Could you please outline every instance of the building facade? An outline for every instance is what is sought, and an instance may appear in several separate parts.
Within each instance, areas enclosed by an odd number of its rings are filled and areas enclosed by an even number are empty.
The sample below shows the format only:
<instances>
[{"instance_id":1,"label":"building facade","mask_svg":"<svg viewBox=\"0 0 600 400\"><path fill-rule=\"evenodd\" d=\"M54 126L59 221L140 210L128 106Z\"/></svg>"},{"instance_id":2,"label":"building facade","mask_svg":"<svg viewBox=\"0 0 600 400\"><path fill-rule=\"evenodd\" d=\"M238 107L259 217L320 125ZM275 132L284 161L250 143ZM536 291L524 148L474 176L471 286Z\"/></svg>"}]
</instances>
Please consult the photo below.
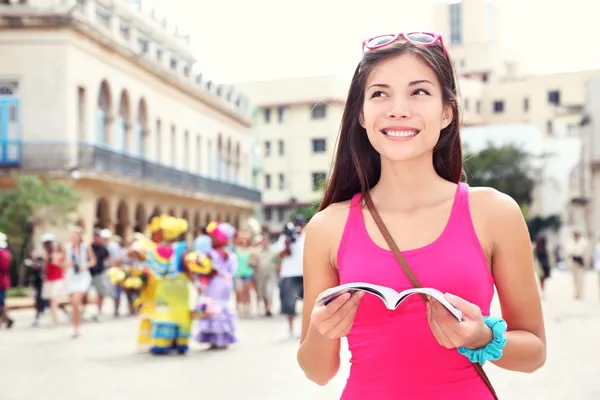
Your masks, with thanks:
<instances>
[{"instance_id":1,"label":"building facade","mask_svg":"<svg viewBox=\"0 0 600 400\"><path fill-rule=\"evenodd\" d=\"M16 173L48 174L73 186L84 197L78 215L88 235L94 227L109 227L125 238L135 230L143 232L148 216L155 212L166 212L189 219L191 235L210 220L224 220L241 226L260 202L260 193L252 184L252 154L254 141L251 122L252 106L248 98L230 86L216 85L194 71L194 59L189 50L188 39L140 8L125 1L28 0L27 5L14 2L0 4L0 165L0 185L9 187Z\"/></svg>"},{"instance_id":2,"label":"building facade","mask_svg":"<svg viewBox=\"0 0 600 400\"><path fill-rule=\"evenodd\" d=\"M350 80L331 76L318 76L305 78L285 79L246 83L235 85L258 105L258 114L255 120L260 146L261 171L259 183L262 194L262 218L272 232L279 232L297 207L310 206L322 198L322 183L328 178L348 87Z\"/></svg>"},{"instance_id":3,"label":"building facade","mask_svg":"<svg viewBox=\"0 0 600 400\"><path fill-rule=\"evenodd\" d=\"M600 75L600 70L541 75L523 75L518 58L503 48L500 43L502 16L499 9L493 2L486 0L464 0L449 4L434 4L434 25L443 35L459 76L462 105L466 117L465 124L491 124L524 123L531 124L548 136L576 135L582 115L587 81Z\"/></svg>"}]
</instances>

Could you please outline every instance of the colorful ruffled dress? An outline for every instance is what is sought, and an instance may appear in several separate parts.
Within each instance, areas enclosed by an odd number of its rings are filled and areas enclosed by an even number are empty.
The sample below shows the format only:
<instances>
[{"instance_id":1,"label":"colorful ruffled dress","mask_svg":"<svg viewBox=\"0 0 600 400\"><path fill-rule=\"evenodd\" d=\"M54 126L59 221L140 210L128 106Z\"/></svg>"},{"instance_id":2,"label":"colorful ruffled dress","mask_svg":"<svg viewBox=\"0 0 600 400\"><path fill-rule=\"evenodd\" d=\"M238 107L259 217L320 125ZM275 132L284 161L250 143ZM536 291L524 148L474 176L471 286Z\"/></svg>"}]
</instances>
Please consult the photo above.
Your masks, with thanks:
<instances>
[{"instance_id":1,"label":"colorful ruffled dress","mask_svg":"<svg viewBox=\"0 0 600 400\"><path fill-rule=\"evenodd\" d=\"M210 255L212 262L212 267L215 271L204 288L196 313L205 313L208 305L208 316L197 320L194 326L194 332L193 336L195 340L201 343L208 343L215 347L225 347L238 341L235 335L235 313L231 311L231 301L233 293L233 264L231 256L225 257L222 250L211 250Z\"/></svg>"}]
</instances>

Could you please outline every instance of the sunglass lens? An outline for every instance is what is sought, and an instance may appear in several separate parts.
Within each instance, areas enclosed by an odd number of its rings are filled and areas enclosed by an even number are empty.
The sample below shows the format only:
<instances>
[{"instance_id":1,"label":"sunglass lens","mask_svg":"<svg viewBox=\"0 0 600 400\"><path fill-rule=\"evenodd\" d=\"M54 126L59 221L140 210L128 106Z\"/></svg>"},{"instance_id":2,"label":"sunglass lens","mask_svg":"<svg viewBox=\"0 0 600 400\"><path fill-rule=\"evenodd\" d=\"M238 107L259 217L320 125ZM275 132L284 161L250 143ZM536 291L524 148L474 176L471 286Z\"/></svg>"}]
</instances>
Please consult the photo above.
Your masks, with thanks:
<instances>
[{"instance_id":1,"label":"sunglass lens","mask_svg":"<svg viewBox=\"0 0 600 400\"><path fill-rule=\"evenodd\" d=\"M423 44L431 44L435 42L436 40L435 36L432 35L427 33L412 33L407 35L408 40L418 43Z\"/></svg>"},{"instance_id":2,"label":"sunglass lens","mask_svg":"<svg viewBox=\"0 0 600 400\"><path fill-rule=\"evenodd\" d=\"M370 40L366 43L366 47L370 48L371 49L380 47L388 44L395 40L395 36L393 35L383 35L377 37Z\"/></svg>"}]
</instances>

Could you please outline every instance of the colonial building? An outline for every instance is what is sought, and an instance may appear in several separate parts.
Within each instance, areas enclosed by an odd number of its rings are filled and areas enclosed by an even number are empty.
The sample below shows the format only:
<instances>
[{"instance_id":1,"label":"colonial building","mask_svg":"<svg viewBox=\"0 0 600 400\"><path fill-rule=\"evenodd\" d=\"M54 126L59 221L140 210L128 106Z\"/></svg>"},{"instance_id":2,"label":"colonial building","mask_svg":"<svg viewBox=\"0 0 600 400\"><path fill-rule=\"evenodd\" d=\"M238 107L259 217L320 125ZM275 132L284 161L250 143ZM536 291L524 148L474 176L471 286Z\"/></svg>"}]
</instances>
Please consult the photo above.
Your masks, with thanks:
<instances>
[{"instance_id":1,"label":"colonial building","mask_svg":"<svg viewBox=\"0 0 600 400\"><path fill-rule=\"evenodd\" d=\"M261 180L259 186L262 190L262 218L272 231L279 232L297 207L313 204L323 196L320 183L328 177L350 78L345 79L331 76L317 76L315 77L281 79L268 81L241 83L236 85L257 103L256 129L260 144Z\"/></svg>"},{"instance_id":2,"label":"colonial building","mask_svg":"<svg viewBox=\"0 0 600 400\"><path fill-rule=\"evenodd\" d=\"M214 218L242 225L260 201L260 193L252 184L252 155L253 141L251 123L252 106L250 100L232 87L215 84L194 70L195 61L189 49L188 38L179 34L176 28L124 0L41 0L0 1L0 185L9 187L16 173L48 174L71 185L84 197L78 215L89 234L94 226L110 227L123 236L145 228L147 217L156 210L188 218L192 233Z\"/></svg>"}]
</instances>

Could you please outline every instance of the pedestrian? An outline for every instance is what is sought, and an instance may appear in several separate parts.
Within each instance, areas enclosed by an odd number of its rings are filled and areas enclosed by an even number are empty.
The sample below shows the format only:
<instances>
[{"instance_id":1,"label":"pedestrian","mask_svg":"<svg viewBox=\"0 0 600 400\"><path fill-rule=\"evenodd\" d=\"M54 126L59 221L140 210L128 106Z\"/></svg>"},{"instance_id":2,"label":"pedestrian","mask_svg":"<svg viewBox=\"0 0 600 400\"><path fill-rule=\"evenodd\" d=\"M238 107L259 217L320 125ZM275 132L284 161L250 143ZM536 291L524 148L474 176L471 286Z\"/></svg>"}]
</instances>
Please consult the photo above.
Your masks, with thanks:
<instances>
[{"instance_id":1,"label":"pedestrian","mask_svg":"<svg viewBox=\"0 0 600 400\"><path fill-rule=\"evenodd\" d=\"M106 272L108 268L112 267L115 261L112 257L107 247L108 242L113 233L108 229L102 229L95 232L91 246L90 246L94 255L95 263L90 269L91 279L90 289L93 288L96 293L96 301L98 313L91 318L95 321L99 321L102 315L104 300L106 298L115 298L114 288ZM117 316L118 305L115 303L114 315ZM89 288L85 298L86 305L89 295Z\"/></svg>"},{"instance_id":2,"label":"pedestrian","mask_svg":"<svg viewBox=\"0 0 600 400\"><path fill-rule=\"evenodd\" d=\"M549 251L547 247L547 243L545 235L540 235L536 240L535 248L534 253L535 259L539 266L538 276L540 287L542 292L542 296L544 295L545 285L545 281L550 277L551 273L550 256Z\"/></svg>"},{"instance_id":3,"label":"pedestrian","mask_svg":"<svg viewBox=\"0 0 600 400\"><path fill-rule=\"evenodd\" d=\"M280 261L278 255L273 249L268 232L263 232L264 237L262 235L257 238L257 245L252 258L251 262L255 267L255 273L257 296L258 302L262 301L264 306L265 313L264 317L272 317L272 302L275 286L277 279L277 268Z\"/></svg>"},{"instance_id":4,"label":"pedestrian","mask_svg":"<svg viewBox=\"0 0 600 400\"><path fill-rule=\"evenodd\" d=\"M10 251L8 248L8 236L0 231L0 326L4 323L9 330L15 322L9 317L6 303L7 292L10 287L10 268L12 261L12 256Z\"/></svg>"},{"instance_id":5,"label":"pedestrian","mask_svg":"<svg viewBox=\"0 0 600 400\"><path fill-rule=\"evenodd\" d=\"M41 238L45 253L45 257L43 260L44 270L45 270L41 296L43 300L49 303L53 327L57 327L58 322L57 312L59 307L65 315L69 318L71 317L61 302L66 293L65 288L64 270L66 261L64 251L53 233L46 233Z\"/></svg>"},{"instance_id":6,"label":"pedestrian","mask_svg":"<svg viewBox=\"0 0 600 400\"><path fill-rule=\"evenodd\" d=\"M72 314L72 321L73 329L72 338L76 338L80 336L80 328L82 316L82 309L84 297L91 285L92 278L89 270L97 263L91 247L86 245L83 240L83 231L79 226L73 229L70 242L66 243L65 250L65 262L66 270L65 274L66 290L70 297Z\"/></svg>"},{"instance_id":7,"label":"pedestrian","mask_svg":"<svg viewBox=\"0 0 600 400\"><path fill-rule=\"evenodd\" d=\"M585 271L586 266L589 265L590 253L589 243L588 239L584 237L579 229L574 229L573 232L572 237L567 243L565 247L565 251L567 262L570 268L573 277L574 297L577 301L582 298L583 294Z\"/></svg>"},{"instance_id":8,"label":"pedestrian","mask_svg":"<svg viewBox=\"0 0 600 400\"><path fill-rule=\"evenodd\" d=\"M231 310L230 303L234 292L233 283L235 269L234 252L229 249L229 243L235 235L235 228L227 223L219 223L215 222L208 225L207 232L212 238L213 248L209 253L213 273L208 277L208 281L202 291L197 311L205 312L209 315L197 320L194 327L194 337L197 342L210 344L210 349L224 349L237 342L235 319L235 315Z\"/></svg>"},{"instance_id":9,"label":"pedestrian","mask_svg":"<svg viewBox=\"0 0 600 400\"><path fill-rule=\"evenodd\" d=\"M599 284L600 282L600 239L599 237L598 241L595 246L594 251L594 268L597 272L599 279ZM599 288L600 290L600 285Z\"/></svg>"},{"instance_id":10,"label":"pedestrian","mask_svg":"<svg viewBox=\"0 0 600 400\"><path fill-rule=\"evenodd\" d=\"M440 34L431 33L402 33L380 36L363 42L363 55L349 86L333 167L319 212L311 219L306 230L304 254L304 302L302 337L297 359L307 378L323 386L335 376L340 366L340 338L347 337L352 362L342 399L497 400L497 396L481 365L488 361L506 370L533 372L545 364L546 350L544 319L534 270L530 239L520 206L508 196L490 188L471 188L464 182L460 135L461 118L456 75ZM440 301L426 296L410 296L392 312L377 296L360 291L343 294L327 304L315 301L324 290L343 283L364 282L386 286L398 292L422 285L439 291ZM490 316L490 307L496 286L504 319ZM449 312L440 300L462 312L462 320Z\"/></svg>"},{"instance_id":11,"label":"pedestrian","mask_svg":"<svg viewBox=\"0 0 600 400\"><path fill-rule=\"evenodd\" d=\"M280 260L279 267L279 290L281 309L281 313L286 316L288 331L291 338L298 336L295 324L297 314L296 307L298 300L302 300L304 291L303 274L303 265L304 255L303 251L305 242L305 231L306 219L301 215L296 215L291 223L282 235L281 234L274 246L279 255Z\"/></svg>"}]
</instances>

